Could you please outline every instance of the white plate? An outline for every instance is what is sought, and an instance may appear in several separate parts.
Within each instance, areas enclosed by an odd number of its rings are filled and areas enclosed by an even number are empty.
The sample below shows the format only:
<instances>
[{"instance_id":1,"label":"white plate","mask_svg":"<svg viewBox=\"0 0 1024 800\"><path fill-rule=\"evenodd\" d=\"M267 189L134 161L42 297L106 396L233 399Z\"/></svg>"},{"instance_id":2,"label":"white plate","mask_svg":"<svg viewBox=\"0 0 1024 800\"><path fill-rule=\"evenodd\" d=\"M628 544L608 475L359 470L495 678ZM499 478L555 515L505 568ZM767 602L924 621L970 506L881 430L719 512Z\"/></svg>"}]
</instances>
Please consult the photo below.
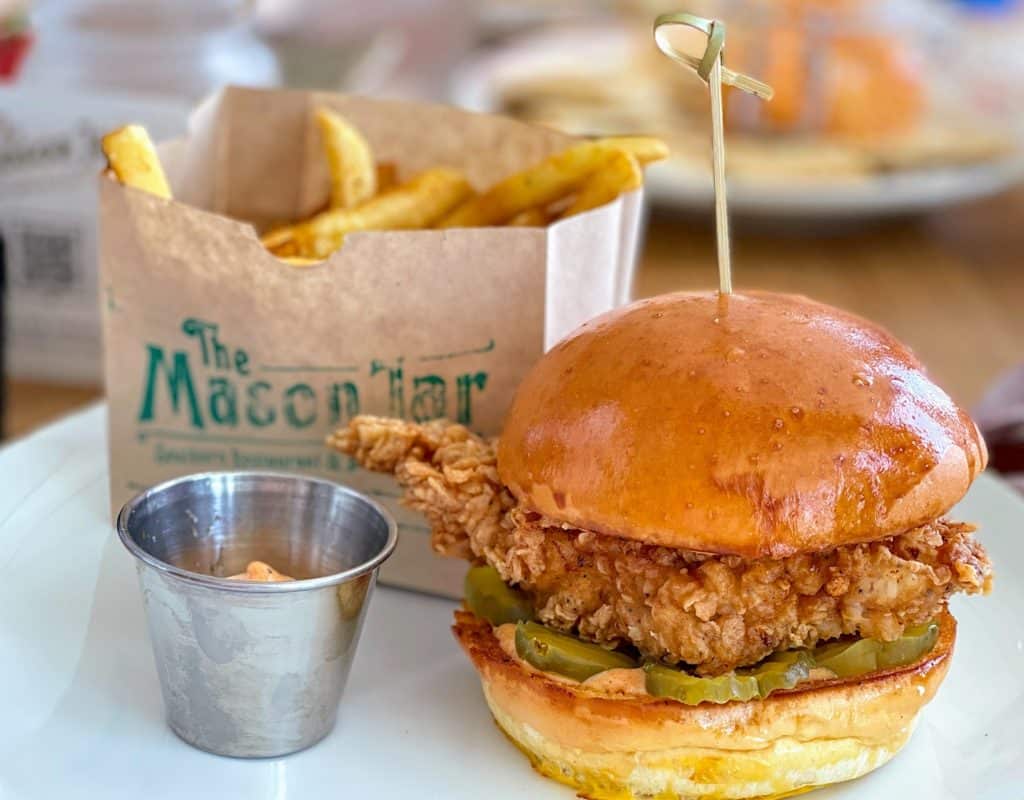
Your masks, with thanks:
<instances>
[{"instance_id":1,"label":"white plate","mask_svg":"<svg viewBox=\"0 0 1024 800\"><path fill-rule=\"evenodd\" d=\"M0 679L0 799L171 798L435 798L476 800L481 797L572 800L571 791L536 776L516 749L501 736L486 711L475 674L449 632L453 603L383 588L375 593L336 731L312 749L283 759L244 761L207 755L181 742L166 728L131 558L114 538L108 520L103 408L95 408L0 451ZM858 782L821 791L815 799L928 800L1020 800L1024 795L1024 544L1024 503L999 481L982 476L955 516L976 521L998 571L994 594L953 603L961 625L953 667L936 700L926 709L914 739L893 763Z\"/></svg>"},{"instance_id":2,"label":"white plate","mask_svg":"<svg viewBox=\"0 0 1024 800\"><path fill-rule=\"evenodd\" d=\"M842 219L918 214L1001 193L1024 180L1024 152L972 164L917 169L866 177L834 177L820 181L808 179L793 182L729 179L729 207L735 213L746 216L782 219ZM548 75L594 72L595 65L629 63L632 42L624 28L596 25L588 27L572 27L526 36L461 64L451 80L450 101L473 111L499 112L503 86ZM710 172L659 164L648 170L646 193L656 203L692 210L707 210L714 206Z\"/></svg>"}]
</instances>

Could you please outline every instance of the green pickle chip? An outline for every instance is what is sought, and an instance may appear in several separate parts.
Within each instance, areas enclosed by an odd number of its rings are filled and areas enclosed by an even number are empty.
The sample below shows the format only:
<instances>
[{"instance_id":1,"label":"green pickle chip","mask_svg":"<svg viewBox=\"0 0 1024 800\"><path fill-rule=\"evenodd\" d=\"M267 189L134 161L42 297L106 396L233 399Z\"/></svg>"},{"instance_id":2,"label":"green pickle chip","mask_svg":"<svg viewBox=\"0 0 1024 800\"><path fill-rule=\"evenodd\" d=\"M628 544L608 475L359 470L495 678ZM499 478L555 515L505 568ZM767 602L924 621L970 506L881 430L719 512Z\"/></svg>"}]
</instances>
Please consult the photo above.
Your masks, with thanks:
<instances>
[{"instance_id":1,"label":"green pickle chip","mask_svg":"<svg viewBox=\"0 0 1024 800\"><path fill-rule=\"evenodd\" d=\"M878 655L880 651L880 643L873 639L859 639L850 641L830 643L816 648L813 654L816 665L830 670L839 677L850 677L871 672L878 668Z\"/></svg>"},{"instance_id":2,"label":"green pickle chip","mask_svg":"<svg viewBox=\"0 0 1024 800\"><path fill-rule=\"evenodd\" d=\"M653 696L671 698L688 705L696 705L703 702L710 702L720 704L735 700L746 701L759 696L760 690L757 678L753 675L742 675L732 672L710 678L698 677L677 669L653 662L644 665L646 690Z\"/></svg>"},{"instance_id":3,"label":"green pickle chip","mask_svg":"<svg viewBox=\"0 0 1024 800\"><path fill-rule=\"evenodd\" d=\"M465 602L470 611L494 625L519 622L532 619L534 615L531 602L525 594L508 586L492 566L472 567L468 572L464 582Z\"/></svg>"},{"instance_id":4,"label":"green pickle chip","mask_svg":"<svg viewBox=\"0 0 1024 800\"><path fill-rule=\"evenodd\" d=\"M939 627L935 621L907 628L899 638L891 642L884 642L873 639L861 639L825 644L814 649L813 656L816 665L832 670L838 677L852 677L874 671L913 663L933 648L938 637Z\"/></svg>"},{"instance_id":5,"label":"green pickle chip","mask_svg":"<svg viewBox=\"0 0 1024 800\"><path fill-rule=\"evenodd\" d=\"M935 621L907 628L896 641L884 642L873 639L855 639L832 642L812 648L776 652L758 664L713 677L701 677L680 669L653 662L643 664L647 692L652 696L671 698L691 706L706 702L719 704L767 697L775 691L791 689L806 679L815 667L827 668L841 678L854 677L874 671L914 663L933 648L938 638L939 626ZM529 598L523 593L508 586L493 567L472 567L465 578L465 603L473 613L495 625L516 623L515 644L518 655L537 669L555 673L581 682L604 671L619 668L631 669L640 666L632 657L551 629L533 621L534 613Z\"/></svg>"},{"instance_id":6,"label":"green pickle chip","mask_svg":"<svg viewBox=\"0 0 1024 800\"><path fill-rule=\"evenodd\" d=\"M522 622L517 625L515 637L516 651L521 658L540 670L554 672L581 682L598 673L617 668L631 669L638 666L635 660L622 653L606 649L598 645L584 642L575 637L557 632L534 622Z\"/></svg>"},{"instance_id":7,"label":"green pickle chip","mask_svg":"<svg viewBox=\"0 0 1024 800\"><path fill-rule=\"evenodd\" d=\"M738 670L714 677L701 677L690 674L682 670L655 663L649 663L644 666L646 677L646 689L651 696L668 697L690 705L708 702L721 704L733 701L746 701L769 696L774 691L792 688L807 678L814 664L809 651L795 650L777 653L755 666Z\"/></svg>"},{"instance_id":8,"label":"green pickle chip","mask_svg":"<svg viewBox=\"0 0 1024 800\"><path fill-rule=\"evenodd\" d=\"M901 637L893 642L885 643L879 657L878 662L880 668L888 668L913 663L932 650L938 638L939 632L939 626L935 621L906 629Z\"/></svg>"},{"instance_id":9,"label":"green pickle chip","mask_svg":"<svg viewBox=\"0 0 1024 800\"><path fill-rule=\"evenodd\" d=\"M737 671L741 674L751 675L756 678L759 689L758 697L764 699L774 691L793 688L802 681L806 680L815 665L811 654L807 649L777 652L764 661L752 667Z\"/></svg>"}]
</instances>

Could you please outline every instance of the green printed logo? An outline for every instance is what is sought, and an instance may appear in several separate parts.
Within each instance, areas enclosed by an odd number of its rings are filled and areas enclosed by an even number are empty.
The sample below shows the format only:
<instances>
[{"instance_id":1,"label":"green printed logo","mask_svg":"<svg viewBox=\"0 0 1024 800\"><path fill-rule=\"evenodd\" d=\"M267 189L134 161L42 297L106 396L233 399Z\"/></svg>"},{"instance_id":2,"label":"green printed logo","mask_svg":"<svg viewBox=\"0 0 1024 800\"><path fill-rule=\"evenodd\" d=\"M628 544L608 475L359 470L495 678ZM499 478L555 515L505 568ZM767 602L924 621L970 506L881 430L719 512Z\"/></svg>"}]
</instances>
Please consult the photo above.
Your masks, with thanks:
<instances>
[{"instance_id":1,"label":"green printed logo","mask_svg":"<svg viewBox=\"0 0 1024 800\"><path fill-rule=\"evenodd\" d=\"M391 360L371 359L367 365L253 365L247 350L222 342L218 323L188 317L180 326L184 339L181 349L171 349L159 344L147 344L138 423L157 424L171 420L184 420L193 431L229 430L244 425L256 429L282 429L300 433L319 423L334 428L360 413L360 388L373 381L384 381L388 392L388 415L423 421L447 416L469 426L473 422L473 399L486 389L489 375L483 371L461 373L449 379L425 369L408 370L405 356ZM496 343L492 340L482 347L459 352L419 356L415 363L425 365L493 351ZM140 439L159 432L148 427L140 432ZM287 374L303 374L303 380L288 380ZM322 382L308 376L324 375Z\"/></svg>"}]
</instances>

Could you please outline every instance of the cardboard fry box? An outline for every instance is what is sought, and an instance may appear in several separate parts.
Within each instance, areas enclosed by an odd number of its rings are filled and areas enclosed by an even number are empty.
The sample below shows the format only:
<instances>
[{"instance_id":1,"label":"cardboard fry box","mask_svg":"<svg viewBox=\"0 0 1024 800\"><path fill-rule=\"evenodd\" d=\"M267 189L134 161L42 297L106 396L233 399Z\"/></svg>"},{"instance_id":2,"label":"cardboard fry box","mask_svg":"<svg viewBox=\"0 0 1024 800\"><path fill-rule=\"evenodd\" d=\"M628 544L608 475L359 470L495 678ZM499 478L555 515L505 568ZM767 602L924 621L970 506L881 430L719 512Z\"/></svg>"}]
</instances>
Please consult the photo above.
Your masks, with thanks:
<instances>
[{"instance_id":1,"label":"cardboard fry box","mask_svg":"<svg viewBox=\"0 0 1024 800\"><path fill-rule=\"evenodd\" d=\"M326 205L328 173L311 112L320 104L336 109L365 134L378 160L396 162L401 180L431 166L460 167L478 190L572 143L572 137L504 118L427 105L305 92L228 88L203 104L193 115L188 136L160 147L176 200L166 201L100 176L101 303L104 325L112 503L115 510L133 494L160 481L195 471L252 469L314 473L352 486L384 502L401 522L401 544L381 576L392 584L458 597L466 564L433 556L424 519L398 505L399 489L391 477L367 473L323 445L326 434L360 412L423 420L445 416L487 435L497 434L519 380L544 350L582 322L628 299L637 244L640 192L548 227L388 231L349 234L340 250L322 265L298 269L281 262L260 245L257 232L273 224L308 216Z\"/></svg>"}]
</instances>

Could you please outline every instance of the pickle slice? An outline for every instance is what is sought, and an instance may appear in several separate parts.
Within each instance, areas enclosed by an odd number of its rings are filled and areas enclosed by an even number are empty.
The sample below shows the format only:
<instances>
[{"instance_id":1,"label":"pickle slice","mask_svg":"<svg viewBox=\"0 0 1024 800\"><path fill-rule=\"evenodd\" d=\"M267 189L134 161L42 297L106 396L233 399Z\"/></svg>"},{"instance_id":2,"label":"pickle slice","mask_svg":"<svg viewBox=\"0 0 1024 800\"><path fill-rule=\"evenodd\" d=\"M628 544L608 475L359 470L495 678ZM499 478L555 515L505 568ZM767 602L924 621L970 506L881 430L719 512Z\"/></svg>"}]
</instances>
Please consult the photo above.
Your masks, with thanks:
<instances>
[{"instance_id":1,"label":"pickle slice","mask_svg":"<svg viewBox=\"0 0 1024 800\"><path fill-rule=\"evenodd\" d=\"M864 639L834 642L813 648L776 652L757 665L713 677L701 677L653 661L643 664L646 691L653 696L670 698L688 705L697 705L704 702L720 704L766 698L775 691L791 689L807 679L815 667L825 667L840 677L856 677L876 670L913 663L934 647L940 629L936 622L906 628L901 638L892 642ZM515 646L519 656L538 669L559 674L580 682L607 670L638 668L637 662L629 656L550 629L528 619L533 614L523 593L510 589L491 567L472 568L466 580L466 601L471 610L495 624L516 621Z\"/></svg>"},{"instance_id":2,"label":"pickle slice","mask_svg":"<svg viewBox=\"0 0 1024 800\"><path fill-rule=\"evenodd\" d=\"M695 705L705 702L721 704L736 700L747 701L759 696L760 689L757 678L753 675L740 675L734 672L708 678L695 676L678 669L671 668L661 664L650 662L644 665L646 691L653 696L671 698L688 705Z\"/></svg>"},{"instance_id":3,"label":"pickle slice","mask_svg":"<svg viewBox=\"0 0 1024 800\"><path fill-rule=\"evenodd\" d=\"M556 632L536 622L519 622L516 628L515 643L518 655L537 669L553 672L581 682L594 675L612 669L637 667L637 663L627 655L606 649L598 645L581 641L575 637Z\"/></svg>"},{"instance_id":4,"label":"pickle slice","mask_svg":"<svg viewBox=\"0 0 1024 800\"><path fill-rule=\"evenodd\" d=\"M654 663L645 664L647 692L655 696L670 697L686 704L695 705L703 702L722 703L768 697L774 691L792 688L807 678L814 665L810 652L806 650L794 650L774 654L756 666L713 677L701 677L692 675L681 670Z\"/></svg>"},{"instance_id":5,"label":"pickle slice","mask_svg":"<svg viewBox=\"0 0 1024 800\"><path fill-rule=\"evenodd\" d=\"M858 639L853 641L835 642L817 647L814 651L814 660L817 665L831 670L836 676L846 678L868 673L877 669L880 642L873 639Z\"/></svg>"},{"instance_id":6,"label":"pickle slice","mask_svg":"<svg viewBox=\"0 0 1024 800\"><path fill-rule=\"evenodd\" d=\"M523 593L508 586L492 566L472 567L468 572L464 582L465 602L470 611L494 625L519 622L532 619L534 615L529 598Z\"/></svg>"},{"instance_id":7,"label":"pickle slice","mask_svg":"<svg viewBox=\"0 0 1024 800\"><path fill-rule=\"evenodd\" d=\"M906 665L913 663L932 650L938 638L939 632L939 624L934 621L906 629L900 638L892 642L884 643L878 659L878 668L887 668Z\"/></svg>"},{"instance_id":8,"label":"pickle slice","mask_svg":"<svg viewBox=\"0 0 1024 800\"><path fill-rule=\"evenodd\" d=\"M933 622L907 628L901 637L891 642L883 642L873 639L860 639L821 645L812 652L816 665L830 669L839 677L853 677L881 669L911 664L932 649L938 637L939 625Z\"/></svg>"},{"instance_id":9,"label":"pickle slice","mask_svg":"<svg viewBox=\"0 0 1024 800\"><path fill-rule=\"evenodd\" d=\"M775 653L756 666L743 670L738 670L739 674L752 676L757 680L760 698L766 698L774 691L793 688L800 682L808 678L811 670L815 665L810 651L803 649Z\"/></svg>"}]
</instances>

